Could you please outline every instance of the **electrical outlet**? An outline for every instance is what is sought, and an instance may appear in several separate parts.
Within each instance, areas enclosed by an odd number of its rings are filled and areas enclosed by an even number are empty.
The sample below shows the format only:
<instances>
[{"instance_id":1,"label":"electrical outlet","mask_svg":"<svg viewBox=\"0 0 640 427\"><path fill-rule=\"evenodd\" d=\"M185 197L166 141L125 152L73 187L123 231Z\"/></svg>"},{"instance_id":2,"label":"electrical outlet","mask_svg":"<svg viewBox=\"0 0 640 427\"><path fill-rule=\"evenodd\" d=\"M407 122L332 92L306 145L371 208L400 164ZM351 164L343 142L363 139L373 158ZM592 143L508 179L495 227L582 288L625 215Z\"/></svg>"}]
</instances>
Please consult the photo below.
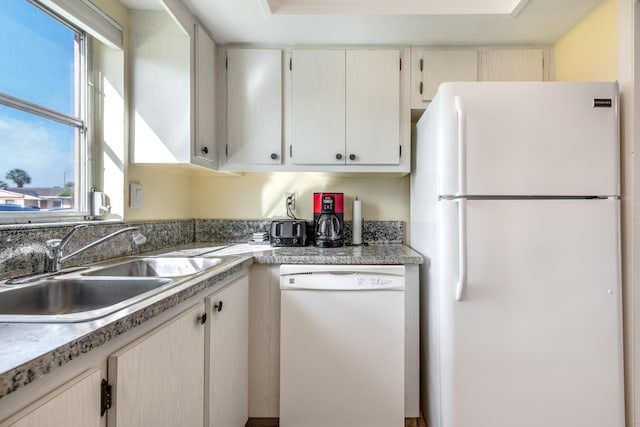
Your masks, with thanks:
<instances>
[{"instance_id":1,"label":"electrical outlet","mask_svg":"<svg viewBox=\"0 0 640 427\"><path fill-rule=\"evenodd\" d=\"M291 211L295 210L295 193L291 192L292 193L285 193L285 206L287 210L291 210Z\"/></svg>"}]
</instances>

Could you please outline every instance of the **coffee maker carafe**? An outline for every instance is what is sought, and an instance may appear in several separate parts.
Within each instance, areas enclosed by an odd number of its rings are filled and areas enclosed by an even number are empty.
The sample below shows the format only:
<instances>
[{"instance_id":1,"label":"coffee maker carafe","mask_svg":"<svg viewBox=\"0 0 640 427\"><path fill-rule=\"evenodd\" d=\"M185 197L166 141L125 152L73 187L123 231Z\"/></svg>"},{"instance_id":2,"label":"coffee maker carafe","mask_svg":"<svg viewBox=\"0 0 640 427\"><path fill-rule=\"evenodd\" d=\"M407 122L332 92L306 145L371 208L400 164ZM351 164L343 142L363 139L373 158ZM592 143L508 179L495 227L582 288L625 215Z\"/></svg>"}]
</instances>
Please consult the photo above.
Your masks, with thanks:
<instances>
[{"instance_id":1,"label":"coffee maker carafe","mask_svg":"<svg viewBox=\"0 0 640 427\"><path fill-rule=\"evenodd\" d=\"M322 248L342 247L344 239L344 198L343 193L314 193L314 218L315 246Z\"/></svg>"}]
</instances>

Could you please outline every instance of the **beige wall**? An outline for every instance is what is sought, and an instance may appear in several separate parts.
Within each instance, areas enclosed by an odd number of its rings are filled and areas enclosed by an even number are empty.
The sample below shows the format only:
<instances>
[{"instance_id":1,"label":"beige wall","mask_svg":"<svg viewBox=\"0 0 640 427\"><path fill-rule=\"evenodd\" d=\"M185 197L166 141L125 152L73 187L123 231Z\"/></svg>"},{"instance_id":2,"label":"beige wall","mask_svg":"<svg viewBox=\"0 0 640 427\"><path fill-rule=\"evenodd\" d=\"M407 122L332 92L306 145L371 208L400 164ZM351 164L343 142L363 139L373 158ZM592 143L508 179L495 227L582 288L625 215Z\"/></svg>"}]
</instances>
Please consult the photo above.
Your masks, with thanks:
<instances>
[{"instance_id":1,"label":"beige wall","mask_svg":"<svg viewBox=\"0 0 640 427\"><path fill-rule=\"evenodd\" d=\"M616 0L606 0L587 17L557 41L554 48L555 54L555 79L561 81L611 81L617 79L617 15Z\"/></svg>"},{"instance_id":2,"label":"beige wall","mask_svg":"<svg viewBox=\"0 0 640 427\"><path fill-rule=\"evenodd\" d=\"M313 215L313 193L323 191L345 193L345 219L352 220L352 201L357 195L362 202L362 209L365 220L409 220L409 176L397 177L371 176L367 177L351 176L339 176L327 174L277 173L265 173L234 177L193 177L193 216L199 218L282 218L286 216L285 207L285 193L296 192L296 206L295 215L300 218L311 219Z\"/></svg>"},{"instance_id":3,"label":"beige wall","mask_svg":"<svg viewBox=\"0 0 640 427\"><path fill-rule=\"evenodd\" d=\"M128 168L128 175L127 188L130 183L143 184L144 194L142 208L130 208L128 199L126 203L125 217L127 221L154 220L179 219L188 219L193 218L191 213L192 196L194 192L192 184L191 170L169 165L148 165L130 164Z\"/></svg>"}]
</instances>

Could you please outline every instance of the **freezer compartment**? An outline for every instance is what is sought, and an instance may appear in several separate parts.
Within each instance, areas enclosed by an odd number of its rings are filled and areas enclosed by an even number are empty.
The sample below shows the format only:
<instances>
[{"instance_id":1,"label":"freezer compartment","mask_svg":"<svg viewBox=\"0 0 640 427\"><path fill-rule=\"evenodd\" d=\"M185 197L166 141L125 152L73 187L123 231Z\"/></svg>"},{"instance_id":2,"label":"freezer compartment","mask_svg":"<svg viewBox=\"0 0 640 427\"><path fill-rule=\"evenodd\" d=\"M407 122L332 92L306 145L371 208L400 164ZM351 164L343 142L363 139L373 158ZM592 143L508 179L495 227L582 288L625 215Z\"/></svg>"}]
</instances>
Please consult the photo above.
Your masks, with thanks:
<instances>
[{"instance_id":1,"label":"freezer compartment","mask_svg":"<svg viewBox=\"0 0 640 427\"><path fill-rule=\"evenodd\" d=\"M542 195L557 196L581 195L596 196L616 196L620 193L618 91L617 83L547 82L474 82L470 83L446 83L441 85L435 98L420 121L417 126L419 143L427 143L419 134L428 132L426 122L432 122L429 139L437 139L438 163L443 171L439 184L439 194L497 195L520 196Z\"/></svg>"},{"instance_id":2,"label":"freezer compartment","mask_svg":"<svg viewBox=\"0 0 640 427\"><path fill-rule=\"evenodd\" d=\"M439 398L431 399L429 413L439 415L432 423L434 427L463 427L475 425L534 427L601 426L620 427L624 426L619 222L619 200L523 200L495 201L487 200L441 201L442 228L439 237L438 261L432 267L437 274L429 287L429 298L439 309L437 317L432 317L430 351L434 354L429 374L431 389L438 391ZM460 297L456 300L461 276L467 276ZM462 210L467 212L464 222L458 220ZM461 275L460 265L467 271Z\"/></svg>"}]
</instances>

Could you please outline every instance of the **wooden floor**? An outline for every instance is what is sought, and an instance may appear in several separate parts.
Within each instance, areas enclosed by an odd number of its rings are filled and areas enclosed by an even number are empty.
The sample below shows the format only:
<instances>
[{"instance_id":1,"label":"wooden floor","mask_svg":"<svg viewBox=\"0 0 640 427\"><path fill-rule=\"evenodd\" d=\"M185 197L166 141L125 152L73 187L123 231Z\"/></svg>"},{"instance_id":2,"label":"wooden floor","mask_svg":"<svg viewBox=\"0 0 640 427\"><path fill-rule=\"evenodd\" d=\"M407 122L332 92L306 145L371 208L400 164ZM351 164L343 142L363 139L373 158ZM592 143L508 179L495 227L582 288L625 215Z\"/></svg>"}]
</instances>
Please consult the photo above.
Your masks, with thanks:
<instances>
[{"instance_id":1,"label":"wooden floor","mask_svg":"<svg viewBox=\"0 0 640 427\"><path fill-rule=\"evenodd\" d=\"M279 422L277 418L250 418L244 427L279 427ZM416 419L405 419L405 427L427 427L426 423L422 417Z\"/></svg>"}]
</instances>

